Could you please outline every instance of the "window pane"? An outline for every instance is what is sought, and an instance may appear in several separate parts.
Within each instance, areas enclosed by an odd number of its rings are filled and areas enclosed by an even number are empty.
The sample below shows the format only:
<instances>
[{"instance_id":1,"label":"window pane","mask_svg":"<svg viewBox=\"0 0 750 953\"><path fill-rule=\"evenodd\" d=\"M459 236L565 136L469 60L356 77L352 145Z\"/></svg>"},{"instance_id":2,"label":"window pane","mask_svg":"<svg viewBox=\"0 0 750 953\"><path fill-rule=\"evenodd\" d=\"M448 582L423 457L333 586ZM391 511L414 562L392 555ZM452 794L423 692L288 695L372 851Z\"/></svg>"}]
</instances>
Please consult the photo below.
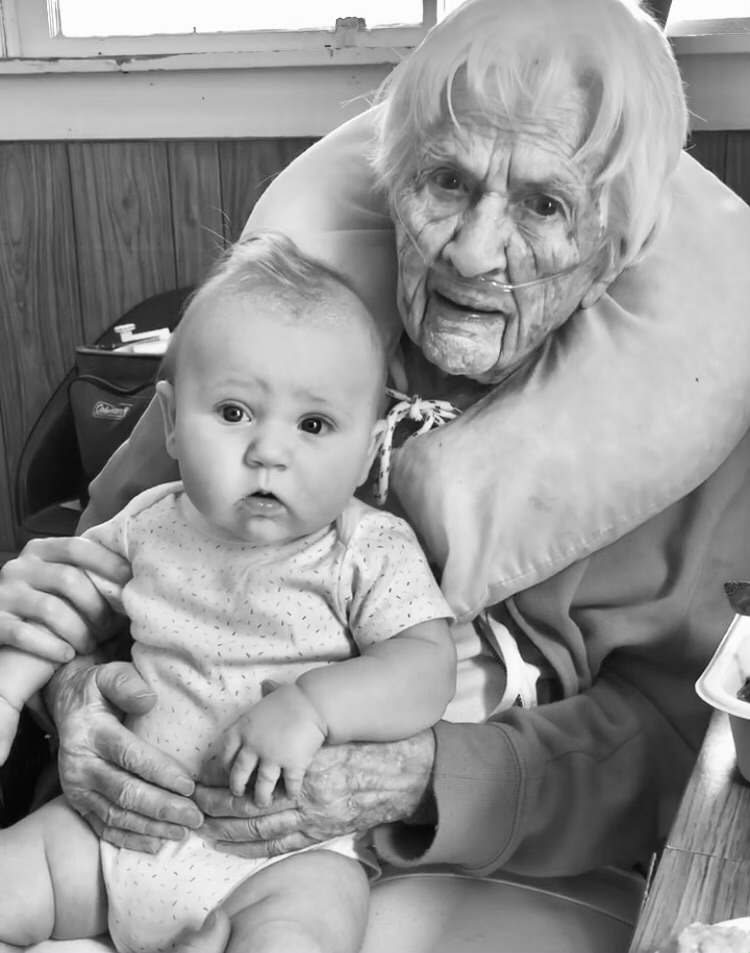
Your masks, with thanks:
<instances>
[{"instance_id":1,"label":"window pane","mask_svg":"<svg viewBox=\"0 0 750 953\"><path fill-rule=\"evenodd\" d=\"M669 24L686 20L715 19L741 18L750 17L750 0L673 0L669 16Z\"/></svg>"},{"instance_id":2,"label":"window pane","mask_svg":"<svg viewBox=\"0 0 750 953\"><path fill-rule=\"evenodd\" d=\"M332 29L337 17L353 15L364 17L369 28L393 25L413 25L422 23L422 0L333 0L209 0L127 0L121 3L110 0L58 0L62 35L69 37L201 33L265 30Z\"/></svg>"}]
</instances>

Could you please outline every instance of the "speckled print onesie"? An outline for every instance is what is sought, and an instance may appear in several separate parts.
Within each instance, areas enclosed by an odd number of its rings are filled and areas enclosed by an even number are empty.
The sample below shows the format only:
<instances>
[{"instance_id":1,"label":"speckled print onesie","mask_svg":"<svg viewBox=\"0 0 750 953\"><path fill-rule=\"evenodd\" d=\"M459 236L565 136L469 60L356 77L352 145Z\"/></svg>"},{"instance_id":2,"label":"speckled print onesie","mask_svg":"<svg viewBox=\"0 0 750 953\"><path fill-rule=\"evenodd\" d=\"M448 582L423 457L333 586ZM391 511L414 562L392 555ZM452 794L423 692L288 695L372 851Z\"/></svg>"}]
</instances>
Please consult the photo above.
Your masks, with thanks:
<instances>
[{"instance_id":1,"label":"speckled print onesie","mask_svg":"<svg viewBox=\"0 0 750 953\"><path fill-rule=\"evenodd\" d=\"M310 668L350 658L362 646L384 640L418 623L451 615L410 527L403 521L353 500L334 526L312 537L276 546L255 546L211 538L193 523L180 483L158 487L141 494L118 517L86 533L131 561L133 576L120 595L134 635L133 660L139 672L157 693L158 702L149 714L129 718L128 725L141 738L176 758L197 778L211 782L209 763L227 726L260 697L263 681L288 682ZM103 869L109 898L109 928L118 950L151 951L167 948L182 928L199 925L211 909L264 862L220 854L194 834L182 842L165 844L156 856L101 844ZM354 839L340 838L323 846L358 857Z\"/></svg>"}]
</instances>

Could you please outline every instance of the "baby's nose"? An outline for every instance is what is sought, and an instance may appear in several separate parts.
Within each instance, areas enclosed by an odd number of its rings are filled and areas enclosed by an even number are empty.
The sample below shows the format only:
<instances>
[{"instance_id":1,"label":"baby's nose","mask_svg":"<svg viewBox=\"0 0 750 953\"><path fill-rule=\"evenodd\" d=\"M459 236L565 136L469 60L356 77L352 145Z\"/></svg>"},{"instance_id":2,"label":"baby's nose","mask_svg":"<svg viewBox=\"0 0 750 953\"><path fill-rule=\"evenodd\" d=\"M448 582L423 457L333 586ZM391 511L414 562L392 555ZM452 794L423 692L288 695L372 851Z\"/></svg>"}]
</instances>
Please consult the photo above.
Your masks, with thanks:
<instances>
[{"instance_id":1,"label":"baby's nose","mask_svg":"<svg viewBox=\"0 0 750 953\"><path fill-rule=\"evenodd\" d=\"M260 466L270 468L283 468L288 464L289 452L288 441L280 428L266 427L256 429L249 443L245 455L245 463L250 466Z\"/></svg>"}]
</instances>

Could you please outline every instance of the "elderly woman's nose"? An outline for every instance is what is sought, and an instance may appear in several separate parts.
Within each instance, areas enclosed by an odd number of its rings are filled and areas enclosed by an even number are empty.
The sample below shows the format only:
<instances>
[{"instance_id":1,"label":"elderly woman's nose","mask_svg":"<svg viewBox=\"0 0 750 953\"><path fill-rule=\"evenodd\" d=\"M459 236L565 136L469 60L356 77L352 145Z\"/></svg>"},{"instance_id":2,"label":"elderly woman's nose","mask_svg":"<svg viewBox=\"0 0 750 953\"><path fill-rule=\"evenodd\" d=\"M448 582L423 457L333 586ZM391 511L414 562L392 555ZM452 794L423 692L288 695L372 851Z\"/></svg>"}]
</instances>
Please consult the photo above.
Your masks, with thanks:
<instances>
[{"instance_id":1,"label":"elderly woman's nose","mask_svg":"<svg viewBox=\"0 0 750 953\"><path fill-rule=\"evenodd\" d=\"M445 247L443 254L446 260L464 277L474 277L495 272L504 273L506 268L506 248L514 227L505 202L497 196L486 196L470 209L465 212L451 240Z\"/></svg>"}]
</instances>

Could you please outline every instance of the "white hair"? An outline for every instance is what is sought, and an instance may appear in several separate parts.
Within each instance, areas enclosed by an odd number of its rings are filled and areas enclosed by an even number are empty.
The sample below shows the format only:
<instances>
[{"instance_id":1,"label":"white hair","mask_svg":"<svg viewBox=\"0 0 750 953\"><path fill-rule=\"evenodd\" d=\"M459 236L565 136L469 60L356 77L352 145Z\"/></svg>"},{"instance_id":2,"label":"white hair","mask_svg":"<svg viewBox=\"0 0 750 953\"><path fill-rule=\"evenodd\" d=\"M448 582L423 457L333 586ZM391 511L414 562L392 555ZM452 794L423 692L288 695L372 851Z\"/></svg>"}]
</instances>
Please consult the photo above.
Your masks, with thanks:
<instances>
[{"instance_id":1,"label":"white hair","mask_svg":"<svg viewBox=\"0 0 750 953\"><path fill-rule=\"evenodd\" d=\"M552 96L574 83L587 94L587 128L573 160L590 163L592 188L598 192L605 228L617 261L623 269L637 258L668 208L670 190L666 187L676 168L687 133L688 114L681 78L672 51L660 27L636 0L468 0L432 29L414 53L392 73L380 89L380 127L373 163L379 181L392 201L414 178L436 130L448 120L461 124L453 109L454 86L464 87L491 124L494 115L513 123L542 118Z\"/></svg>"}]
</instances>

